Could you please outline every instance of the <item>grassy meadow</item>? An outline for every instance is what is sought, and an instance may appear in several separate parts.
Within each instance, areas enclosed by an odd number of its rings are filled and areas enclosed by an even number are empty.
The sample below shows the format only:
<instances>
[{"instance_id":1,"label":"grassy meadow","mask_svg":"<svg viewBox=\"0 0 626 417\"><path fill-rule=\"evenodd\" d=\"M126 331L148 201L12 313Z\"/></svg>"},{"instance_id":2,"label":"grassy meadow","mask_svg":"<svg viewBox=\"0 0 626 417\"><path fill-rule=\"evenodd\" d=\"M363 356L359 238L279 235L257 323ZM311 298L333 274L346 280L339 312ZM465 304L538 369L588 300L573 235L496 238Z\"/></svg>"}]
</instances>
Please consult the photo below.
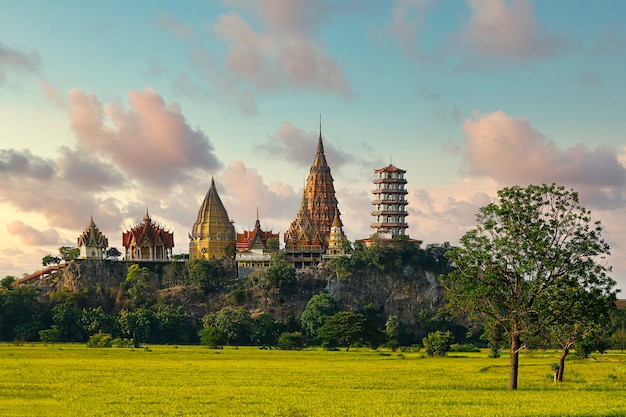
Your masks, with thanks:
<instances>
[{"instance_id":1,"label":"grassy meadow","mask_svg":"<svg viewBox=\"0 0 626 417\"><path fill-rule=\"evenodd\" d=\"M558 360L555 352L521 354L519 390L508 392L508 357L488 360L486 353L451 354L443 358L426 358L419 352L404 353L363 349L335 352L321 350L295 351L264 350L248 347L215 350L194 346L152 346L148 349L91 349L76 344L47 346L42 344L17 346L0 344L0 416L337 416L622 416L626 415L626 355L613 354L597 355L585 360L567 359L564 384L553 383L550 365Z\"/></svg>"}]
</instances>

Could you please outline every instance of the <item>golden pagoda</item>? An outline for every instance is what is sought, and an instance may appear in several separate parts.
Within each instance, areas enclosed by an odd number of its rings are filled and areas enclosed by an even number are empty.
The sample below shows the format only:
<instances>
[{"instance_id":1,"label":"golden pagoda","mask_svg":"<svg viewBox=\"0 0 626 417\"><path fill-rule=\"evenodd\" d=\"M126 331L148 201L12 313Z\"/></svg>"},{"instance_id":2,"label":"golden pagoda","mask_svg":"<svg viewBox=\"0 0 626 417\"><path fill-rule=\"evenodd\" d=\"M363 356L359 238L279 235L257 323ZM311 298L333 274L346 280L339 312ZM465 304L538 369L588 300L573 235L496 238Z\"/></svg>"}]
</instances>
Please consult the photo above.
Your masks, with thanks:
<instances>
[{"instance_id":1,"label":"golden pagoda","mask_svg":"<svg viewBox=\"0 0 626 417\"><path fill-rule=\"evenodd\" d=\"M103 259L105 256L105 252L108 246L108 239L99 230L91 217L88 225L81 235L77 238L77 245L80 251L79 259Z\"/></svg>"},{"instance_id":2,"label":"golden pagoda","mask_svg":"<svg viewBox=\"0 0 626 417\"><path fill-rule=\"evenodd\" d=\"M346 256L346 252L343 243L345 237L342 228L341 222L339 216L339 211L336 211L332 226L330 232L327 242L327 246L325 255L323 255L323 258L328 258Z\"/></svg>"},{"instance_id":3,"label":"golden pagoda","mask_svg":"<svg viewBox=\"0 0 626 417\"><path fill-rule=\"evenodd\" d=\"M337 200L335 195L334 182L331 172L326 160L324 150L320 122L320 130L317 147L316 155L306 182L305 194L309 211L312 219L316 224L322 239L323 244L325 245L331 230L332 224L336 213L339 213Z\"/></svg>"},{"instance_id":4,"label":"golden pagoda","mask_svg":"<svg viewBox=\"0 0 626 417\"><path fill-rule=\"evenodd\" d=\"M321 256L324 251L324 243L316 223L312 219L309 211L305 192L303 192L300 208L297 216L284 236L285 246L285 261L293 263L295 268L301 268L316 265L321 260Z\"/></svg>"},{"instance_id":5,"label":"golden pagoda","mask_svg":"<svg viewBox=\"0 0 626 417\"><path fill-rule=\"evenodd\" d=\"M199 210L196 222L194 224L190 235L189 254L190 260L230 257L234 256L237 243L235 229L219 196L215 184L214 179L212 177L210 187Z\"/></svg>"}]
</instances>

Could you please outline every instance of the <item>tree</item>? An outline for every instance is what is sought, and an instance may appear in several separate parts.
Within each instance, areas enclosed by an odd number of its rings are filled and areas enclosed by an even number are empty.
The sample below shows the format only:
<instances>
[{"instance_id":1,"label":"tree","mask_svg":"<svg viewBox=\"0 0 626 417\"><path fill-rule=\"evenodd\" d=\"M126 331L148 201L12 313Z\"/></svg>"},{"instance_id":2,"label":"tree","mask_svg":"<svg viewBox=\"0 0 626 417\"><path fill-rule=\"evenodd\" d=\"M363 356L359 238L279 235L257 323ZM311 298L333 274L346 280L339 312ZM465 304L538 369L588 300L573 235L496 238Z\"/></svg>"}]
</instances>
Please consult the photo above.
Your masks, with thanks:
<instances>
[{"instance_id":1,"label":"tree","mask_svg":"<svg viewBox=\"0 0 626 417\"><path fill-rule=\"evenodd\" d=\"M213 326L208 326L202 328L199 333L200 341L201 344L211 349L221 349L227 340L226 335L220 330Z\"/></svg>"},{"instance_id":2,"label":"tree","mask_svg":"<svg viewBox=\"0 0 626 417\"><path fill-rule=\"evenodd\" d=\"M317 339L322 345L326 347L345 346L347 352L352 345L361 342L368 342L367 319L363 314L351 312L342 311L328 318L324 323L317 331Z\"/></svg>"},{"instance_id":3,"label":"tree","mask_svg":"<svg viewBox=\"0 0 626 417\"><path fill-rule=\"evenodd\" d=\"M270 252L274 253L279 251L280 249L280 241L278 238L272 237L267 240L266 245L267 251Z\"/></svg>"},{"instance_id":4,"label":"tree","mask_svg":"<svg viewBox=\"0 0 626 417\"><path fill-rule=\"evenodd\" d=\"M197 286L206 294L219 290L225 286L225 272L222 260L216 259L212 259L208 260L200 260L192 261L189 265L190 269L189 274L190 283Z\"/></svg>"},{"instance_id":5,"label":"tree","mask_svg":"<svg viewBox=\"0 0 626 417\"><path fill-rule=\"evenodd\" d=\"M106 258L117 260L122 254L117 248L113 247L112 247L106 250Z\"/></svg>"},{"instance_id":6,"label":"tree","mask_svg":"<svg viewBox=\"0 0 626 417\"><path fill-rule=\"evenodd\" d=\"M138 306L144 306L147 302L147 298L151 296L156 287L158 275L151 271L146 267L141 267L137 264L132 264L128 269L126 278L127 290L132 299L133 305Z\"/></svg>"},{"instance_id":7,"label":"tree","mask_svg":"<svg viewBox=\"0 0 626 417\"><path fill-rule=\"evenodd\" d=\"M425 349L428 356L445 356L450 349L452 343L454 339L450 331L436 331L436 332L428 334L426 338L423 339L423 344Z\"/></svg>"},{"instance_id":8,"label":"tree","mask_svg":"<svg viewBox=\"0 0 626 417\"><path fill-rule=\"evenodd\" d=\"M42 266L46 267L47 266L52 264L56 265L60 263L61 259L62 258L51 256L53 255L47 255L42 258Z\"/></svg>"},{"instance_id":9,"label":"tree","mask_svg":"<svg viewBox=\"0 0 626 417\"><path fill-rule=\"evenodd\" d=\"M279 336L278 341L278 347L282 350L301 350L304 346L304 340L302 334L299 332L284 332Z\"/></svg>"},{"instance_id":10,"label":"tree","mask_svg":"<svg viewBox=\"0 0 626 417\"><path fill-rule=\"evenodd\" d=\"M573 289L585 291L593 297L615 299L615 282L606 274L611 270L604 261L610 247L601 239L601 222L592 222L590 212L579 204L578 194L561 186L545 185L517 186L502 189L498 193L499 201L481 208L477 215L477 227L467 232L461 239L461 246L453 248L445 254L456 269L441 278L452 311L467 313L470 319L484 320L487 326L499 326L509 338L510 351L509 390L517 389L519 358L519 351L525 347L526 342L537 336L550 326L561 323L576 322L579 316L576 312L580 307L566 294Z\"/></svg>"},{"instance_id":11,"label":"tree","mask_svg":"<svg viewBox=\"0 0 626 417\"><path fill-rule=\"evenodd\" d=\"M203 320L204 327L208 327L212 326L216 328L225 335L227 344L231 342L238 344L244 344L248 342L250 337L250 332L252 324L252 319L249 311L242 307L235 308L229 307L224 307L215 314L206 316Z\"/></svg>"},{"instance_id":12,"label":"tree","mask_svg":"<svg viewBox=\"0 0 626 417\"><path fill-rule=\"evenodd\" d=\"M333 315L339 311L336 301L327 293L320 293L315 295L308 301L304 311L302 313L300 318L301 322L301 326L307 336L314 339L317 334L317 329L323 325L327 318Z\"/></svg>"},{"instance_id":13,"label":"tree","mask_svg":"<svg viewBox=\"0 0 626 417\"><path fill-rule=\"evenodd\" d=\"M13 286L14 282L18 279L16 277L11 275L6 275L0 282L0 286L5 287L3 288L9 289Z\"/></svg>"},{"instance_id":14,"label":"tree","mask_svg":"<svg viewBox=\"0 0 626 417\"><path fill-rule=\"evenodd\" d=\"M388 342L389 347L391 347L392 351L396 351L399 345L400 336L401 332L401 323L395 315L391 315L387 320L385 326L385 332L387 336Z\"/></svg>"},{"instance_id":15,"label":"tree","mask_svg":"<svg viewBox=\"0 0 626 417\"><path fill-rule=\"evenodd\" d=\"M60 248L59 246L59 255L60 253L62 259L66 260L70 260L78 258L80 255L80 249L76 247L65 246L61 246Z\"/></svg>"},{"instance_id":16,"label":"tree","mask_svg":"<svg viewBox=\"0 0 626 417\"><path fill-rule=\"evenodd\" d=\"M285 261L279 261L267 268L264 272L265 277L268 283L273 287L277 288L281 291L288 292L292 290L297 282L295 268L289 263Z\"/></svg>"}]
</instances>

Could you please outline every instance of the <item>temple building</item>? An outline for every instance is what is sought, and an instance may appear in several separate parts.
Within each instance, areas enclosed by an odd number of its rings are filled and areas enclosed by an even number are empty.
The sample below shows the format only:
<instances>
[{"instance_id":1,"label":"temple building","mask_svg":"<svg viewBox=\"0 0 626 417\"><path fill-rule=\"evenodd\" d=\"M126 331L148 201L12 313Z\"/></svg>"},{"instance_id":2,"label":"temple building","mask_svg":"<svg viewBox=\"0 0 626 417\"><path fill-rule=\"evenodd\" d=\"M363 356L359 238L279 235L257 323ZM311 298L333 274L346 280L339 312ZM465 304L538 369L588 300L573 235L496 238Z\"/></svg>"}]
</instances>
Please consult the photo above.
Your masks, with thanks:
<instances>
[{"instance_id":1,"label":"temple building","mask_svg":"<svg viewBox=\"0 0 626 417\"><path fill-rule=\"evenodd\" d=\"M100 232L95 223L92 216L88 225L81 235L77 238L77 245L80 251L79 259L103 259L105 256L106 250L108 246L108 238Z\"/></svg>"},{"instance_id":2,"label":"temple building","mask_svg":"<svg viewBox=\"0 0 626 417\"><path fill-rule=\"evenodd\" d=\"M288 231L284 234L285 248L285 261L293 263L295 268L303 268L317 265L321 261L325 246L316 223L312 219L309 211L305 192L303 192L300 208L296 218L292 223Z\"/></svg>"},{"instance_id":3,"label":"temple building","mask_svg":"<svg viewBox=\"0 0 626 417\"><path fill-rule=\"evenodd\" d=\"M171 260L174 243L174 234L168 231L156 222L153 222L147 210L146 214L142 222L134 226L129 231L123 232L122 243L125 249L125 260L152 261L166 261Z\"/></svg>"},{"instance_id":4,"label":"temple building","mask_svg":"<svg viewBox=\"0 0 626 417\"><path fill-rule=\"evenodd\" d=\"M268 248L268 239L279 239L279 233L275 233L271 230L267 231L262 230L257 209L257 215L254 230L246 230L242 233L237 233L236 256L236 261L240 272L245 268L250 269L269 267L271 263L273 251ZM240 277L246 275L245 273L240 273Z\"/></svg>"},{"instance_id":5,"label":"temple building","mask_svg":"<svg viewBox=\"0 0 626 417\"><path fill-rule=\"evenodd\" d=\"M214 179L212 177L210 187L199 210L197 218L189 235L190 240L189 249L189 254L190 260L230 257L234 257L237 243L235 229L219 196L216 188Z\"/></svg>"},{"instance_id":6,"label":"temple building","mask_svg":"<svg viewBox=\"0 0 626 417\"><path fill-rule=\"evenodd\" d=\"M419 246L421 241L409 238L406 232L408 225L406 222L408 200L404 199L408 192L405 188L407 182L404 175L406 171L396 167L391 164L389 166L375 170L376 177L373 182L376 188L372 191L373 195L372 205L376 208L371 212L375 219L371 226L375 230L375 234L377 238L383 241L388 241L398 236L404 236L410 241ZM370 239L364 239L366 244L370 243Z\"/></svg>"},{"instance_id":7,"label":"temple building","mask_svg":"<svg viewBox=\"0 0 626 417\"><path fill-rule=\"evenodd\" d=\"M307 179L305 189L305 194L309 212L313 221L317 225L322 241L325 247L335 216L339 212L338 203L335 195L334 182L330 168L327 163L324 151L321 129L321 124L316 154Z\"/></svg>"}]
</instances>

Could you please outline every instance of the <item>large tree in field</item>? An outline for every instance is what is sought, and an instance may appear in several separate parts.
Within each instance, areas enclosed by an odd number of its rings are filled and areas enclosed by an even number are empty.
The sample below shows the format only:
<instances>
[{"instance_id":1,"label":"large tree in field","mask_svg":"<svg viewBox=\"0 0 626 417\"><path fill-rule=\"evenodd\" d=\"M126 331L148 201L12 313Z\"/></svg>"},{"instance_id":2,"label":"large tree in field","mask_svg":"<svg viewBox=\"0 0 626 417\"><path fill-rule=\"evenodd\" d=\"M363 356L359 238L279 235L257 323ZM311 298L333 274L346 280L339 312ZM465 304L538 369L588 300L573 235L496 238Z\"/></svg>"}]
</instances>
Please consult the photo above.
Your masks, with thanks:
<instances>
[{"instance_id":1,"label":"large tree in field","mask_svg":"<svg viewBox=\"0 0 626 417\"><path fill-rule=\"evenodd\" d=\"M519 351L525 347L527 342L545 332L551 326L575 323L580 319L585 304L579 303L581 292L592 298L615 298L615 283L607 274L611 269L605 262L605 256L609 254L609 247L601 237L602 228L599 222L592 222L590 212L579 204L578 194L561 186L545 185L517 186L502 189L498 193L499 201L481 208L477 215L477 227L467 232L461 239L461 245L452 249L446 255L457 269L441 278L450 306L457 311L466 313L470 318L483 320L487 328L500 328L508 336L510 343L510 368L509 389L517 389L519 357ZM588 321L595 320L590 315Z\"/></svg>"}]
</instances>

